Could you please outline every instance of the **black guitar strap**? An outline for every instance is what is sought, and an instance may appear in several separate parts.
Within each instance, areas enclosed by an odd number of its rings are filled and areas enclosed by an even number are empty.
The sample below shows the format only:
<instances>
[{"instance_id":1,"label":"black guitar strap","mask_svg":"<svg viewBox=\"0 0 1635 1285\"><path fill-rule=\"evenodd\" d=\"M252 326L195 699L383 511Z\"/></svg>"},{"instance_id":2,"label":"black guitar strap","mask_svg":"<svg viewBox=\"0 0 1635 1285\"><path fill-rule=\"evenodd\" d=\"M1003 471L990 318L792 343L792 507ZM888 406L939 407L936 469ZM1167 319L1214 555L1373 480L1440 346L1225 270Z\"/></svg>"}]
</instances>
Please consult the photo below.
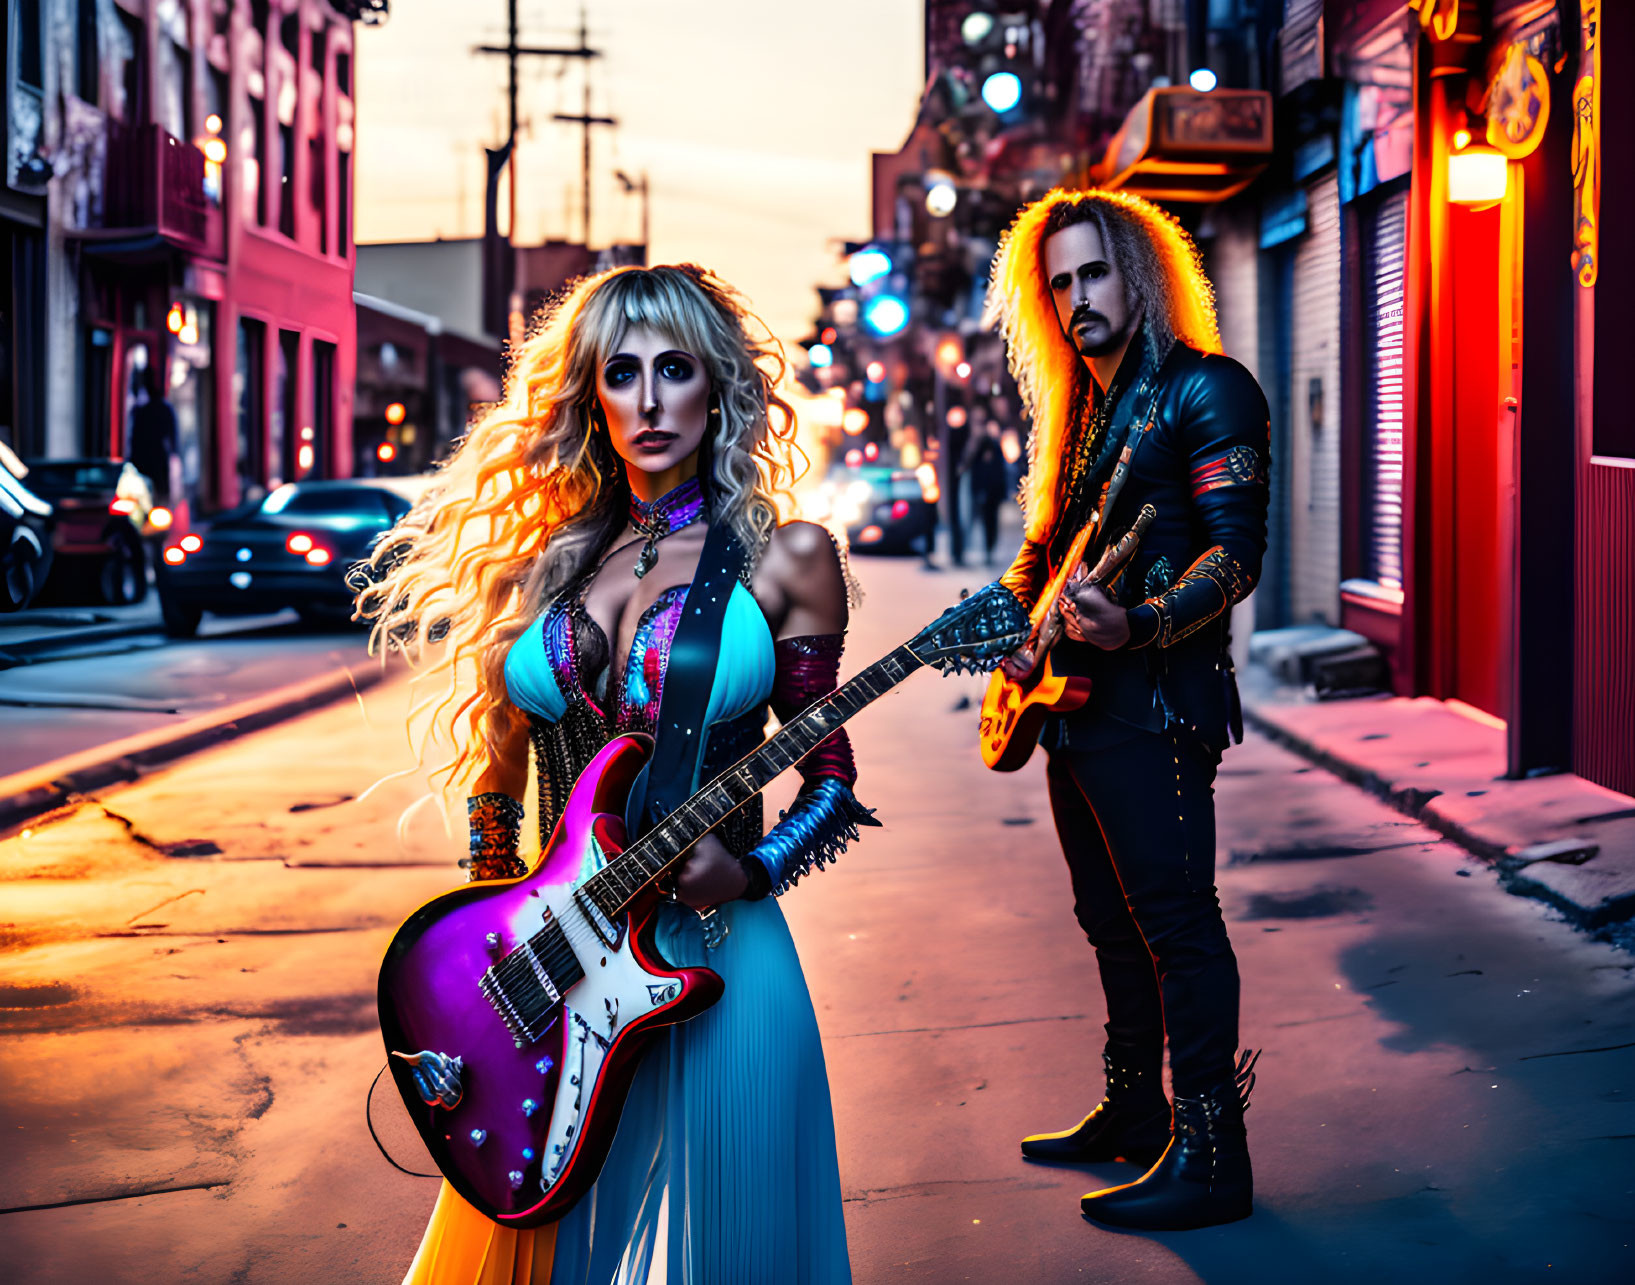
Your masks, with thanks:
<instances>
[{"instance_id":1,"label":"black guitar strap","mask_svg":"<svg viewBox=\"0 0 1635 1285\"><path fill-rule=\"evenodd\" d=\"M635 839L689 798L706 731L704 722L718 664L727 604L746 562L745 552L726 520L710 526L695 576L683 604L683 615L671 645L659 706L654 755L635 782L626 809L626 834Z\"/></svg>"}]
</instances>

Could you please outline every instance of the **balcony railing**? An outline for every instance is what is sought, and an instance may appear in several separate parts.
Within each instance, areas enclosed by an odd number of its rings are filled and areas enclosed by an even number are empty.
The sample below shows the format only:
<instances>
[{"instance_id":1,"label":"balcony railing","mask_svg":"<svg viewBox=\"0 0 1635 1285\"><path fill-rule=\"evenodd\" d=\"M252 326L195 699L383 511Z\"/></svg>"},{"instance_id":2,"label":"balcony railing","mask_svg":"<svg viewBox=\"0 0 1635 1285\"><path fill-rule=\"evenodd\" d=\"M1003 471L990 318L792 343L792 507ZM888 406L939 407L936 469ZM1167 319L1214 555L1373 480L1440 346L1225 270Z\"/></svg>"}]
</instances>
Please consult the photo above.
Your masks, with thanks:
<instances>
[{"instance_id":1,"label":"balcony railing","mask_svg":"<svg viewBox=\"0 0 1635 1285\"><path fill-rule=\"evenodd\" d=\"M158 125L131 126L110 118L107 123L106 158L102 196L102 226L104 230L153 231L180 247L207 254L219 251L220 209L205 196L205 158L196 146L175 138Z\"/></svg>"}]
</instances>

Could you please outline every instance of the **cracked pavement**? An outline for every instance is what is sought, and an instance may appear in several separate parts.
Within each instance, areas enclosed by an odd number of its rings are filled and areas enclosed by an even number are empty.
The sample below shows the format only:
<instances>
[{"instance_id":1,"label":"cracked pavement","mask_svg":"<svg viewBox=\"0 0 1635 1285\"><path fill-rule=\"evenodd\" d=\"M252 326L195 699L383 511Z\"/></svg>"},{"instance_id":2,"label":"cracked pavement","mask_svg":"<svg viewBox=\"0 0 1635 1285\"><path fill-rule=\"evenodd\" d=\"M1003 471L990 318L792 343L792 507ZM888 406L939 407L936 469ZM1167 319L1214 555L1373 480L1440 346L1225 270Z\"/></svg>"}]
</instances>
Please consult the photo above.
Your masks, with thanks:
<instances>
[{"instance_id":1,"label":"cracked pavement","mask_svg":"<svg viewBox=\"0 0 1635 1285\"><path fill-rule=\"evenodd\" d=\"M1075 1122L1099 1096L1101 1000L1092 957L1076 928L1038 761L1013 777L982 771L972 735L981 681L917 676L855 720L861 796L887 823L785 899L825 1036L855 1277L872 1281L1530 1281L1560 1274L1588 1282L1635 1279L1635 958L1575 932L1542 905L1505 894L1490 868L1369 796L1258 737L1229 753L1218 781L1220 890L1244 974L1244 1041L1266 1049L1248 1122L1257 1178L1256 1217L1227 1227L1173 1235L1114 1234L1081 1221L1076 1199L1091 1187L1136 1176L1123 1166L1055 1167L1022 1163L1017 1138ZM383 1056L374 1016L375 967L393 928L416 903L454 882L463 835L448 835L413 773L366 789L412 762L401 729L405 688L393 680L362 696L216 748L0 840L0 1118L9 1163L0 1170L0 1264L8 1281L397 1282L408 1263L437 1189L388 1167L369 1140L362 1101ZM916 561L857 560L869 596L853 625L846 669L854 673L984 576L925 573ZM376 1122L393 1153L412 1169L426 1162L392 1098L376 1094ZM768 792L771 815L793 792L785 780Z\"/></svg>"}]
</instances>

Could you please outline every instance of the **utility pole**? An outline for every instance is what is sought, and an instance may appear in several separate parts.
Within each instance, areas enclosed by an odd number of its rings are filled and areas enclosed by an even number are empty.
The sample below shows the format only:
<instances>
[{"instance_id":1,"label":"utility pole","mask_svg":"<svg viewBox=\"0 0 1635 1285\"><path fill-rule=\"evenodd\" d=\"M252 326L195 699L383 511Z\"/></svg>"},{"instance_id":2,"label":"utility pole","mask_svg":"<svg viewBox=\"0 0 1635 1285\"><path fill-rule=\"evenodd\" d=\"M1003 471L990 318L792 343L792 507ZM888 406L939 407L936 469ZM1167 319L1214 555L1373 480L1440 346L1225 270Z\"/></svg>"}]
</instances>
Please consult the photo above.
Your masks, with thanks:
<instances>
[{"instance_id":1,"label":"utility pole","mask_svg":"<svg viewBox=\"0 0 1635 1285\"><path fill-rule=\"evenodd\" d=\"M642 203L641 226L641 241L644 257L644 263L649 260L649 179L647 172L643 172L639 181L633 179L623 171L616 171L615 176L626 193L639 192Z\"/></svg>"},{"instance_id":2,"label":"utility pole","mask_svg":"<svg viewBox=\"0 0 1635 1285\"><path fill-rule=\"evenodd\" d=\"M505 146L509 149L509 220L507 231L507 244L515 245L518 196L516 159L518 124L518 60L525 56L590 59L602 56L600 52L587 46L585 19L582 11L579 46L572 48L559 48L524 46L519 43L518 0L508 0L508 40L505 46L476 46L476 53L505 56L508 63L508 134ZM586 179L588 188L589 146L587 125L586 158ZM589 79L587 70L585 92L588 116ZM586 203L588 225L588 195Z\"/></svg>"},{"instance_id":3,"label":"utility pole","mask_svg":"<svg viewBox=\"0 0 1635 1285\"><path fill-rule=\"evenodd\" d=\"M557 122L579 124L582 128L582 224L583 244L588 252L591 245L591 128L596 125L617 126L616 118L595 116L591 115L591 85L588 64L585 68L583 91L583 109L581 114L575 115L556 113L553 118ZM588 36L586 10L581 7L580 42L577 56L587 58L600 55L587 48Z\"/></svg>"}]
</instances>

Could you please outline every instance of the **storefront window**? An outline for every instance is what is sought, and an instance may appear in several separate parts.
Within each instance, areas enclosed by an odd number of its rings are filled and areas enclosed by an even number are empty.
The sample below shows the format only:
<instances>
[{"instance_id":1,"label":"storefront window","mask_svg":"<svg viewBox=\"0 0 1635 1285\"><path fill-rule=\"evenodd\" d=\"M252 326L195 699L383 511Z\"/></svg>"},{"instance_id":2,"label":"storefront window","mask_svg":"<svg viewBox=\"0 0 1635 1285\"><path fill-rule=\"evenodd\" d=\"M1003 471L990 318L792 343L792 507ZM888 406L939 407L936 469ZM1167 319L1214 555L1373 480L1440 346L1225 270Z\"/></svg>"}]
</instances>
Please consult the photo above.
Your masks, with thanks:
<instances>
[{"instance_id":1,"label":"storefront window","mask_svg":"<svg viewBox=\"0 0 1635 1285\"><path fill-rule=\"evenodd\" d=\"M299 342L299 332L280 330L275 357L272 412L268 435L266 459L270 486L275 486L296 476L294 435Z\"/></svg>"},{"instance_id":2,"label":"storefront window","mask_svg":"<svg viewBox=\"0 0 1635 1285\"><path fill-rule=\"evenodd\" d=\"M265 435L265 324L255 320L241 319L238 327L236 360L233 378L233 392L237 411L236 472L238 483L238 499L242 501L264 493L262 482L264 470L258 448Z\"/></svg>"},{"instance_id":3,"label":"storefront window","mask_svg":"<svg viewBox=\"0 0 1635 1285\"><path fill-rule=\"evenodd\" d=\"M206 509L216 508L211 463L214 441L212 342L215 307L209 301L186 299L181 301L183 324L171 341L166 393L177 418L177 448L180 461L180 482L183 495L195 506Z\"/></svg>"},{"instance_id":4,"label":"storefront window","mask_svg":"<svg viewBox=\"0 0 1635 1285\"><path fill-rule=\"evenodd\" d=\"M313 341L313 398L310 424L302 429L302 441L297 460L301 476L321 477L327 475L327 455L332 441L334 416L336 346L323 341Z\"/></svg>"},{"instance_id":5,"label":"storefront window","mask_svg":"<svg viewBox=\"0 0 1635 1285\"><path fill-rule=\"evenodd\" d=\"M1365 470L1366 576L1388 590L1402 589L1402 499L1404 420L1404 328L1407 189L1400 186L1363 214L1365 252L1364 317L1367 431L1364 438Z\"/></svg>"}]
</instances>

